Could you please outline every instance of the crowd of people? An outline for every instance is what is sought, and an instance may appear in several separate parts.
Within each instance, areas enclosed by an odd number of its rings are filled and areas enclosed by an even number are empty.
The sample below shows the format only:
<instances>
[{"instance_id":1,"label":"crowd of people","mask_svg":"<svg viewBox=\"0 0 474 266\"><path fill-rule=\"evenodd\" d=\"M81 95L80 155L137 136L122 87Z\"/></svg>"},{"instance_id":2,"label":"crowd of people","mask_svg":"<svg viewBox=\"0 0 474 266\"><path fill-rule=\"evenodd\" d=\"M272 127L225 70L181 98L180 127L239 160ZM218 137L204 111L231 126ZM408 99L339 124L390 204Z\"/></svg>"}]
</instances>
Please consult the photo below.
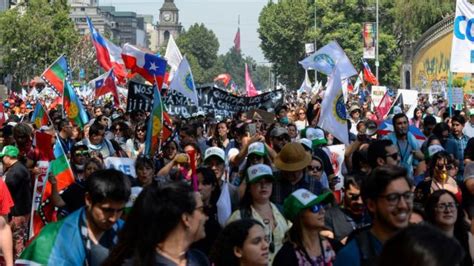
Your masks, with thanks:
<instances>
[{"instance_id":1,"label":"crowd of people","mask_svg":"<svg viewBox=\"0 0 474 266\"><path fill-rule=\"evenodd\" d=\"M380 122L372 110L370 102L348 102L348 124L350 144L345 146L344 161L336 170L328 146L342 144L325 129L318 127L322 99L317 94L311 97L303 93L275 109L273 121L269 121L258 112L241 112L218 121L214 114L196 114L187 119L172 115L174 134L153 157L145 153L148 114L143 110L125 111L110 104L86 105L90 121L82 128L65 119L60 105L48 111L50 124L37 128L30 120L36 102L10 99L3 104L7 120L2 127L1 152L3 176L0 180L0 238L1 266L32 261L42 265L210 265L222 266L243 265L298 265L302 266L361 265L473 265L474 251L474 109L456 110L442 99L431 102L420 96L418 106L410 117L399 111L387 118L394 125L391 133L382 136L376 129ZM44 226L39 234L30 239L33 187L38 171L39 153L35 136L36 131L47 133L58 139L67 157L76 181L63 190L58 187L58 176L48 174L51 192L48 202L55 208L57 220ZM131 158L134 162L136 177L115 169L106 169L104 161L111 157ZM410 130L414 127L422 131L426 138L422 143Z\"/></svg>"}]
</instances>

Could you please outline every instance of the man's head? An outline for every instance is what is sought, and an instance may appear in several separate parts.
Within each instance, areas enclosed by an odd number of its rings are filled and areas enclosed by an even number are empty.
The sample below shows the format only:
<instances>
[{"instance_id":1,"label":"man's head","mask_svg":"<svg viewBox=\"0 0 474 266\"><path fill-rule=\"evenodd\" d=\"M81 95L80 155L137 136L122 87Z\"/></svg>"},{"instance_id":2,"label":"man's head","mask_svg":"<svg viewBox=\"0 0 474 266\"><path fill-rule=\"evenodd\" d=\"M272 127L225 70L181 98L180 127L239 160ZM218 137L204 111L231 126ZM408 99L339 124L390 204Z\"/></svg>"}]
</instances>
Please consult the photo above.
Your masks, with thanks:
<instances>
[{"instance_id":1,"label":"man's head","mask_svg":"<svg viewBox=\"0 0 474 266\"><path fill-rule=\"evenodd\" d=\"M378 166L387 165L398 165L400 162L400 158L399 153L397 147L393 144L391 140L384 139L382 140L376 140L369 144L368 152L367 153L368 161L371 167L374 168Z\"/></svg>"},{"instance_id":2,"label":"man's head","mask_svg":"<svg viewBox=\"0 0 474 266\"><path fill-rule=\"evenodd\" d=\"M396 114L393 118L392 121L394 129L395 132L398 137L405 136L407 135L408 131L409 124L408 121L408 117L403 113L398 113L400 114Z\"/></svg>"},{"instance_id":3,"label":"man's head","mask_svg":"<svg viewBox=\"0 0 474 266\"><path fill-rule=\"evenodd\" d=\"M458 137L462 136L463 133L462 133L464 126L464 125L466 122L465 118L463 116L459 115L456 115L452 117L451 121L453 134Z\"/></svg>"},{"instance_id":4,"label":"man's head","mask_svg":"<svg viewBox=\"0 0 474 266\"><path fill-rule=\"evenodd\" d=\"M94 117L96 118L101 115L103 114L102 109L100 106L96 106L95 108L94 106Z\"/></svg>"},{"instance_id":5,"label":"man's head","mask_svg":"<svg viewBox=\"0 0 474 266\"><path fill-rule=\"evenodd\" d=\"M187 124L185 125L179 129L179 136L180 144L183 145L189 143L194 143L196 142L197 132L196 128L191 124Z\"/></svg>"},{"instance_id":6,"label":"man's head","mask_svg":"<svg viewBox=\"0 0 474 266\"><path fill-rule=\"evenodd\" d=\"M93 227L97 230L105 231L111 229L120 217L129 198L131 193L130 182L127 176L115 169L108 169L94 172L88 179L85 198L88 226Z\"/></svg>"},{"instance_id":7,"label":"man's head","mask_svg":"<svg viewBox=\"0 0 474 266\"><path fill-rule=\"evenodd\" d=\"M288 114L288 108L286 105L282 105L282 106L276 108L275 113L277 121L281 123L282 124L286 125L289 123Z\"/></svg>"},{"instance_id":8,"label":"man's head","mask_svg":"<svg viewBox=\"0 0 474 266\"><path fill-rule=\"evenodd\" d=\"M84 170L84 166L86 159L90 158L88 147L81 142L78 142L72 147L71 152L71 161L74 165L75 166L75 170L78 170L82 172Z\"/></svg>"},{"instance_id":9,"label":"man's head","mask_svg":"<svg viewBox=\"0 0 474 266\"><path fill-rule=\"evenodd\" d=\"M304 175L304 170L311 162L311 155L305 151L303 145L297 142L293 142L285 145L281 151L280 151L275 159L275 167L281 171L281 176L289 182L295 185Z\"/></svg>"},{"instance_id":10,"label":"man's head","mask_svg":"<svg viewBox=\"0 0 474 266\"><path fill-rule=\"evenodd\" d=\"M73 132L73 128L71 124L68 120L64 119L63 119L59 122L58 127L58 129L63 137L68 138L72 137Z\"/></svg>"},{"instance_id":11,"label":"man's head","mask_svg":"<svg viewBox=\"0 0 474 266\"><path fill-rule=\"evenodd\" d=\"M359 120L359 119L361 115L361 110L359 106L360 105L355 104L351 106L350 109L349 108L351 118L356 121Z\"/></svg>"},{"instance_id":12,"label":"man's head","mask_svg":"<svg viewBox=\"0 0 474 266\"><path fill-rule=\"evenodd\" d=\"M444 145L447 141L449 137L450 129L448 124L444 122L440 123L439 123L434 127L433 132L433 134L439 139L442 145Z\"/></svg>"},{"instance_id":13,"label":"man's head","mask_svg":"<svg viewBox=\"0 0 474 266\"><path fill-rule=\"evenodd\" d=\"M32 142L32 134L33 130L31 126L26 123L22 122L14 126L13 131L13 136L15 140L17 147L22 150L28 150L31 148Z\"/></svg>"},{"instance_id":14,"label":"man's head","mask_svg":"<svg viewBox=\"0 0 474 266\"><path fill-rule=\"evenodd\" d=\"M346 177L344 181L344 208L354 216L359 217L363 215L364 210L364 206L360 192L360 182L357 182L355 178L350 177Z\"/></svg>"},{"instance_id":15,"label":"man's head","mask_svg":"<svg viewBox=\"0 0 474 266\"><path fill-rule=\"evenodd\" d=\"M225 152L221 148L215 147L209 147L205 152L204 160L204 164L208 166L215 174L218 179L219 181L224 174L225 168Z\"/></svg>"},{"instance_id":16,"label":"man's head","mask_svg":"<svg viewBox=\"0 0 474 266\"><path fill-rule=\"evenodd\" d=\"M391 166L387 165L375 168L371 174L367 178L363 179L361 187L361 195L369 211L373 218L373 226L390 234L394 233L398 230L409 225L409 218L412 210L414 194L411 189L411 183L407 176L407 172L405 168L398 166Z\"/></svg>"},{"instance_id":17,"label":"man's head","mask_svg":"<svg viewBox=\"0 0 474 266\"><path fill-rule=\"evenodd\" d=\"M96 145L100 144L104 140L105 132L105 127L101 124L97 123L93 123L90 127L89 132L89 140L91 144Z\"/></svg>"},{"instance_id":18,"label":"man's head","mask_svg":"<svg viewBox=\"0 0 474 266\"><path fill-rule=\"evenodd\" d=\"M2 160L4 167L7 168L14 164L17 160L18 162L17 156L18 158L19 151L17 147L9 145L4 147L0 154L0 157Z\"/></svg>"},{"instance_id":19,"label":"man's head","mask_svg":"<svg viewBox=\"0 0 474 266\"><path fill-rule=\"evenodd\" d=\"M425 136L429 137L431 134L437 122L436 121L435 117L434 117L431 115L426 115L424 119L423 120L423 132Z\"/></svg>"},{"instance_id":20,"label":"man's head","mask_svg":"<svg viewBox=\"0 0 474 266\"><path fill-rule=\"evenodd\" d=\"M283 147L284 146L291 141L291 139L286 128L280 127L276 126L278 127L273 128L271 132L270 132L272 148L277 152L280 152Z\"/></svg>"}]
</instances>

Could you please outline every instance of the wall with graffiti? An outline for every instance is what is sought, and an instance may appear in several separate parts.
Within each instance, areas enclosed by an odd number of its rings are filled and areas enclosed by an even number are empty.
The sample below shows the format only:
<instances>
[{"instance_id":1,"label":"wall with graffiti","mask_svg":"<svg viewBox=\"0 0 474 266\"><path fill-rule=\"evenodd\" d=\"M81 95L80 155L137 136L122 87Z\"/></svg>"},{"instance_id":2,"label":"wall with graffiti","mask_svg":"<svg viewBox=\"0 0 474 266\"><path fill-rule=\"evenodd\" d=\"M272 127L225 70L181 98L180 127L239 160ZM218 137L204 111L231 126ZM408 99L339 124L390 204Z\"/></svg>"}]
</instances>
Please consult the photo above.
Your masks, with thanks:
<instances>
[{"instance_id":1,"label":"wall with graffiti","mask_svg":"<svg viewBox=\"0 0 474 266\"><path fill-rule=\"evenodd\" d=\"M449 33L442 36L420 51L413 59L413 70L412 75L414 88L425 93L429 93L430 89L434 94L439 94L448 89L448 77L450 62L450 58L452 43L452 32ZM464 89L465 93L474 93L474 81L471 76L471 74L454 74L452 78L460 77L465 79L467 83Z\"/></svg>"}]
</instances>

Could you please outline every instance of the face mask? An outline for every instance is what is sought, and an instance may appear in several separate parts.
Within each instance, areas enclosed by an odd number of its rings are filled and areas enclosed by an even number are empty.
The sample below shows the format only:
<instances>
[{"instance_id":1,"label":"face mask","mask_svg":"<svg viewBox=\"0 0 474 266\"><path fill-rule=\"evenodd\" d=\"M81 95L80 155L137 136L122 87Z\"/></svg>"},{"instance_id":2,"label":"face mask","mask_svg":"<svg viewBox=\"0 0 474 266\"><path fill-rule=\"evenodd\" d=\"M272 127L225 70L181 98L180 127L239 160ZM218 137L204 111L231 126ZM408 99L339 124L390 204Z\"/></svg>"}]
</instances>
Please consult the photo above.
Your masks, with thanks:
<instances>
[{"instance_id":1,"label":"face mask","mask_svg":"<svg viewBox=\"0 0 474 266\"><path fill-rule=\"evenodd\" d=\"M280 117L280 121L279 119L280 123L281 123L285 125L286 125L290 122L289 121L288 117L282 117L281 119Z\"/></svg>"}]
</instances>

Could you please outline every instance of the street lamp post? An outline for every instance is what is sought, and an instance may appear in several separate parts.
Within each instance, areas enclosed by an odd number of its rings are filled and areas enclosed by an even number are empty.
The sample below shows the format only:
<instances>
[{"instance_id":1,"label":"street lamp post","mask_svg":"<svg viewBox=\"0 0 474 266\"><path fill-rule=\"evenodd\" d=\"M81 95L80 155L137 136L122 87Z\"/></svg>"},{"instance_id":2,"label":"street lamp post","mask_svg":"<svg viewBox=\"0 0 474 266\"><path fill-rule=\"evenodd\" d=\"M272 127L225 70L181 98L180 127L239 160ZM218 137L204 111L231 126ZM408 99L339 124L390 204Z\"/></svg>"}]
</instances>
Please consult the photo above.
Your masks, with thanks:
<instances>
[{"instance_id":1,"label":"street lamp post","mask_svg":"<svg viewBox=\"0 0 474 266\"><path fill-rule=\"evenodd\" d=\"M317 0L315 0L314 3L315 3L314 14L314 23L315 33L314 48L314 52L318 51L317 50L317 38L316 34L317 26ZM315 68L315 84L317 81L317 71Z\"/></svg>"},{"instance_id":2,"label":"street lamp post","mask_svg":"<svg viewBox=\"0 0 474 266\"><path fill-rule=\"evenodd\" d=\"M379 0L376 0L376 59L375 63L376 69L376 77L378 81L379 79Z\"/></svg>"}]
</instances>

